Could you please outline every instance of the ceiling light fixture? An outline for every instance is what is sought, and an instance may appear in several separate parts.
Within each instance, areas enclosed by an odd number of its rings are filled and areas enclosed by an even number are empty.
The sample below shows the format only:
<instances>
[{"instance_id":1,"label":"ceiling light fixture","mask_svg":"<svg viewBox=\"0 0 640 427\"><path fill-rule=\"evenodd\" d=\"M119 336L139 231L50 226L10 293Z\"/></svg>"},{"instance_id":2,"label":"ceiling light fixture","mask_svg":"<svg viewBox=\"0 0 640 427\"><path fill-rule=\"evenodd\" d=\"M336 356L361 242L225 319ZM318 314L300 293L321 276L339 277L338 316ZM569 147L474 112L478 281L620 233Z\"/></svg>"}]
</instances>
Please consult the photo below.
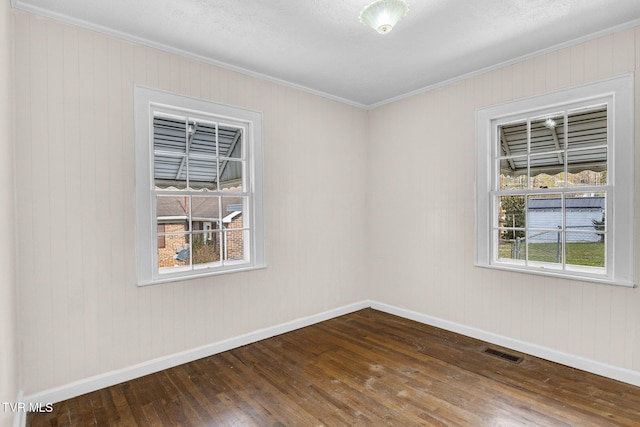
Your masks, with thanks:
<instances>
[{"instance_id":1,"label":"ceiling light fixture","mask_svg":"<svg viewBox=\"0 0 640 427\"><path fill-rule=\"evenodd\" d=\"M381 34L389 33L395 24L407 14L409 8L407 4L404 0L377 0L361 10L359 18L361 23L369 26Z\"/></svg>"}]
</instances>

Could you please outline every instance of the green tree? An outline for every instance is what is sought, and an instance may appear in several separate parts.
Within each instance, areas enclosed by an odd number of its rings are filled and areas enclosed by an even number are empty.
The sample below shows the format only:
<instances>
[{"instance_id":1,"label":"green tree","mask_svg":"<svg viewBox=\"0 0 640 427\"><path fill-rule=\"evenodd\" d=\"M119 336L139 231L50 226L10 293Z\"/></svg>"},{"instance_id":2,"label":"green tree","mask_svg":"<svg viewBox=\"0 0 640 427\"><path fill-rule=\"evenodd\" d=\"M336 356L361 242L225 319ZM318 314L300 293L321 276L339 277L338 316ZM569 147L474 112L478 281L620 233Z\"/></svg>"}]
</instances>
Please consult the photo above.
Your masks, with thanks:
<instances>
[{"instance_id":1,"label":"green tree","mask_svg":"<svg viewBox=\"0 0 640 427\"><path fill-rule=\"evenodd\" d=\"M512 228L525 228L525 196L503 196L501 199L501 204L504 220L504 226ZM525 236L524 230L506 230L503 234L503 238L512 239Z\"/></svg>"},{"instance_id":2,"label":"green tree","mask_svg":"<svg viewBox=\"0 0 640 427\"><path fill-rule=\"evenodd\" d=\"M604 242L605 219L605 215L603 214L602 220L598 220L592 219L592 222L595 230L602 233L599 234L601 243L602 242Z\"/></svg>"}]
</instances>

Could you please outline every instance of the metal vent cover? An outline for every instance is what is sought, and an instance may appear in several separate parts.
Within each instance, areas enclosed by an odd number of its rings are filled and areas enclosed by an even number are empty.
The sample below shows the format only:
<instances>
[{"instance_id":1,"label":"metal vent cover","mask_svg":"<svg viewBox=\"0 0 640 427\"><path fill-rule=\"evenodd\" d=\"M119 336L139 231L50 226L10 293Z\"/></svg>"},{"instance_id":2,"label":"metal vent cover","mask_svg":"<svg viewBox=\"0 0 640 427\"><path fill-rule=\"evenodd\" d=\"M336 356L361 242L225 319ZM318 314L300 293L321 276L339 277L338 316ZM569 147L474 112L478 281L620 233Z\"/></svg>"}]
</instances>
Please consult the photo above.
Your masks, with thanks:
<instances>
[{"instance_id":1,"label":"metal vent cover","mask_svg":"<svg viewBox=\"0 0 640 427\"><path fill-rule=\"evenodd\" d=\"M503 359L514 363L520 363L523 359L522 357L507 353L493 348L488 347L484 349L484 353L486 353Z\"/></svg>"}]
</instances>

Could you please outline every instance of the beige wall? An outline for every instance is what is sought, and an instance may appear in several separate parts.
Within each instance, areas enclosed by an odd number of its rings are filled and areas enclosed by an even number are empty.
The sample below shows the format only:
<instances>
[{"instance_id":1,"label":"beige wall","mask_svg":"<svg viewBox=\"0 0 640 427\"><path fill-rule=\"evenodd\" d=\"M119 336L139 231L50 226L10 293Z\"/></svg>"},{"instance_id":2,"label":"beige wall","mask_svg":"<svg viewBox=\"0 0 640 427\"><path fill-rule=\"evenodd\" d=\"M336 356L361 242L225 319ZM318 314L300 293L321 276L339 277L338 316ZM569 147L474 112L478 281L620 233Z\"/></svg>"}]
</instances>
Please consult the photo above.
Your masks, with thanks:
<instances>
[{"instance_id":1,"label":"beige wall","mask_svg":"<svg viewBox=\"0 0 640 427\"><path fill-rule=\"evenodd\" d=\"M17 177L19 244L18 265L22 330L23 389L28 394L236 336L366 299L364 246L365 139L367 112L322 98L25 13L15 11L17 120ZM145 85L264 112L265 167L266 171L267 269L256 271L139 288L135 283L133 84Z\"/></svg>"},{"instance_id":2,"label":"beige wall","mask_svg":"<svg viewBox=\"0 0 640 427\"><path fill-rule=\"evenodd\" d=\"M14 212L15 210L13 138L13 122L11 88L12 58L12 16L9 0L2 0L0 4L0 153L0 183L0 223L4 224L2 232L2 244L0 244L0 402L15 402L19 390L18 373L18 352L17 339L18 331L16 313L16 285L15 252L16 237L14 228L15 220ZM13 415L0 407L0 426L11 425Z\"/></svg>"},{"instance_id":3,"label":"beige wall","mask_svg":"<svg viewBox=\"0 0 640 427\"><path fill-rule=\"evenodd\" d=\"M370 113L370 131L368 191L368 217L371 295L373 299L482 330L640 372L640 295L639 290L485 269L474 267L474 222L475 112L477 108L638 70L635 57L640 58L640 29L623 32L519 63L376 109ZM404 215L400 232L385 232L389 214ZM639 105L636 101L636 135L640 134ZM640 75L635 75L636 99L639 99ZM636 154L640 154L639 140L636 136ZM639 196L636 200L636 213L640 211ZM636 215L636 230L640 230L640 221ZM384 169L384 174L372 173ZM636 181L640 174L636 168Z\"/></svg>"}]
</instances>

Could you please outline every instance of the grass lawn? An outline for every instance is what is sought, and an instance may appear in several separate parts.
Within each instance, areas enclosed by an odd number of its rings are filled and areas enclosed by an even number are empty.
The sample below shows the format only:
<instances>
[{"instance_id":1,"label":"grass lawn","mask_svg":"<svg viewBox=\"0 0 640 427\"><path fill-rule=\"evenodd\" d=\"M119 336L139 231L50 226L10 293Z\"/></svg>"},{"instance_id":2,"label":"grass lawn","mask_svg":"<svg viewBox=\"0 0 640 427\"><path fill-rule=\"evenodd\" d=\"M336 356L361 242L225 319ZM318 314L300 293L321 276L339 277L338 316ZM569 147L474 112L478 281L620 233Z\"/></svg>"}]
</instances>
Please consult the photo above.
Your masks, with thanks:
<instances>
[{"instance_id":1,"label":"grass lawn","mask_svg":"<svg viewBox=\"0 0 640 427\"><path fill-rule=\"evenodd\" d=\"M605 255L603 242L590 242L586 243L566 243L566 264L585 266L604 267ZM529 252L529 259L533 261L550 262L558 262L557 257L557 243L534 243L528 245ZM499 248L499 254L500 258L511 259L515 257L512 253L512 244L508 242L501 242ZM526 252L526 246L523 241L520 258L524 260Z\"/></svg>"}]
</instances>

